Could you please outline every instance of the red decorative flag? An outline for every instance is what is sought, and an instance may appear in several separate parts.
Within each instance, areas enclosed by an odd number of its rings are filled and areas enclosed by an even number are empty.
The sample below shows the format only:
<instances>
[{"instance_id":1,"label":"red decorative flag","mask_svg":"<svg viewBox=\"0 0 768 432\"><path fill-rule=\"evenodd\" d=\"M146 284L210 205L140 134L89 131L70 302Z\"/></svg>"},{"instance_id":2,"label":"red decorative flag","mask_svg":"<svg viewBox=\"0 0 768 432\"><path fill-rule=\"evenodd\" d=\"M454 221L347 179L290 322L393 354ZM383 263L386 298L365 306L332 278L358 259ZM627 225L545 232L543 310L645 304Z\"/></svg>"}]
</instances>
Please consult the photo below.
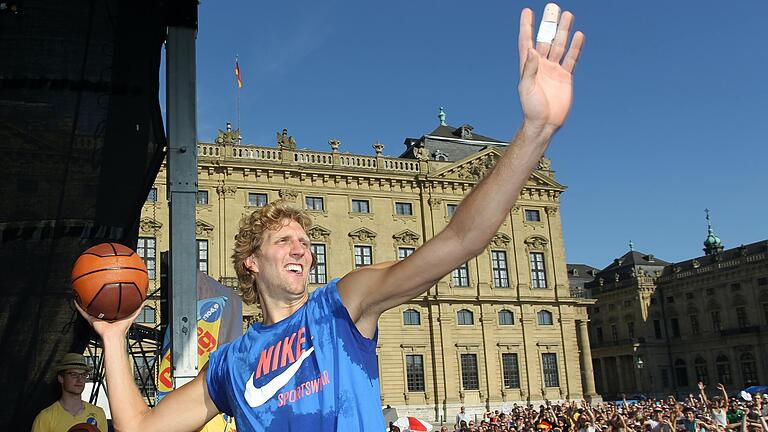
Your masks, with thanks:
<instances>
[{"instance_id":1,"label":"red decorative flag","mask_svg":"<svg viewBox=\"0 0 768 432\"><path fill-rule=\"evenodd\" d=\"M537 426L538 428L543 430L547 430L552 428L552 424L548 421L546 420L542 420Z\"/></svg>"},{"instance_id":2,"label":"red decorative flag","mask_svg":"<svg viewBox=\"0 0 768 432\"><path fill-rule=\"evenodd\" d=\"M236 60L235 74L236 76L238 88L242 88L243 84L242 83L240 71L238 61Z\"/></svg>"}]
</instances>

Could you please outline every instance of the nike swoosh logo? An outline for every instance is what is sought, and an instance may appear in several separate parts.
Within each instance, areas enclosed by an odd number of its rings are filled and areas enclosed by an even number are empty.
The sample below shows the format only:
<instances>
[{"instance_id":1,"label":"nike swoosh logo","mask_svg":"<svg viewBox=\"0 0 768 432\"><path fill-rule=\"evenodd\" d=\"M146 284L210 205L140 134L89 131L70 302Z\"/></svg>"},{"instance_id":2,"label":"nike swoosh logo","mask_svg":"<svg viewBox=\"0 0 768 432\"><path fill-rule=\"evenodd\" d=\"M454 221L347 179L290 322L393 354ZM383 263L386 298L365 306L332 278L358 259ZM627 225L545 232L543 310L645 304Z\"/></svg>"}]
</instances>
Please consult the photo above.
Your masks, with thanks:
<instances>
[{"instance_id":1,"label":"nike swoosh logo","mask_svg":"<svg viewBox=\"0 0 768 432\"><path fill-rule=\"evenodd\" d=\"M251 374L246 384L244 396L250 407L255 408L262 405L275 395L282 387L284 387L297 372L303 362L314 350L314 345L307 350L303 352L301 356L291 365L285 370L261 387L255 387L253 383L254 372Z\"/></svg>"}]
</instances>

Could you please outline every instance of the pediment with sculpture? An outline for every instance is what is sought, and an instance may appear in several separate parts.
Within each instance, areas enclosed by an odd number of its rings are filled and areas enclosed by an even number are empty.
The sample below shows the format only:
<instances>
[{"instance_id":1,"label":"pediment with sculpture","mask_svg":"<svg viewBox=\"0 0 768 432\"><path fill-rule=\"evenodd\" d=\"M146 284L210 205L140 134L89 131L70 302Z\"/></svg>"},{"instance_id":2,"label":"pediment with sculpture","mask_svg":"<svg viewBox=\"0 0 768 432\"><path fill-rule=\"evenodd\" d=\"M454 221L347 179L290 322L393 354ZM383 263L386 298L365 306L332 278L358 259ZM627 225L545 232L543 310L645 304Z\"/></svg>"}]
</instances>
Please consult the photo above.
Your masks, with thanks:
<instances>
[{"instance_id":1,"label":"pediment with sculpture","mask_svg":"<svg viewBox=\"0 0 768 432\"><path fill-rule=\"evenodd\" d=\"M215 227L211 224L202 220L197 220L195 227L196 235L200 237L211 237L212 234Z\"/></svg>"},{"instance_id":2,"label":"pediment with sculpture","mask_svg":"<svg viewBox=\"0 0 768 432\"><path fill-rule=\"evenodd\" d=\"M496 163L501 156L501 152L496 147L489 147L481 151L455 163L445 167L439 170L434 174L434 178L441 179L452 179L461 180L478 181L484 177ZM556 181L545 171L536 170L532 172L526 184L529 187L538 187L551 188L562 191L566 188Z\"/></svg>"},{"instance_id":3,"label":"pediment with sculpture","mask_svg":"<svg viewBox=\"0 0 768 432\"><path fill-rule=\"evenodd\" d=\"M313 225L307 232L307 234L312 241L317 241L328 242L331 232L330 230L319 225Z\"/></svg>"},{"instance_id":4,"label":"pediment with sculpture","mask_svg":"<svg viewBox=\"0 0 768 432\"><path fill-rule=\"evenodd\" d=\"M374 232L364 227L362 227L349 233L349 237L353 239L355 242L368 243L373 243L377 234Z\"/></svg>"},{"instance_id":5,"label":"pediment with sculpture","mask_svg":"<svg viewBox=\"0 0 768 432\"><path fill-rule=\"evenodd\" d=\"M526 245L527 249L532 250L545 250L549 242L544 236L534 235L527 238L524 242Z\"/></svg>"},{"instance_id":6,"label":"pediment with sculpture","mask_svg":"<svg viewBox=\"0 0 768 432\"><path fill-rule=\"evenodd\" d=\"M417 246L419 242L420 236L416 233L410 230L404 230L393 235L394 240L397 245L406 245Z\"/></svg>"}]
</instances>

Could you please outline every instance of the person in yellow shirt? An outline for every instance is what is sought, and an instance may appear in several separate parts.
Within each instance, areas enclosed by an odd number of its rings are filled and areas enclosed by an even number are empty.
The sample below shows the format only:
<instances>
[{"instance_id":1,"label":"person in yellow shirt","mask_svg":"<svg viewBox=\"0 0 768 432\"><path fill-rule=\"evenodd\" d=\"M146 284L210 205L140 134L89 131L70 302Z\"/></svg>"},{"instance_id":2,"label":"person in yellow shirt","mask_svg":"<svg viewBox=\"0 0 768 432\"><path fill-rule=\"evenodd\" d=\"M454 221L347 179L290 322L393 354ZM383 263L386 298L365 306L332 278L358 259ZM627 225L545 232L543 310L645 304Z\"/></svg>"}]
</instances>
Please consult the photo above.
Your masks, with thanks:
<instances>
[{"instance_id":1,"label":"person in yellow shirt","mask_svg":"<svg viewBox=\"0 0 768 432\"><path fill-rule=\"evenodd\" d=\"M71 426L81 423L86 423L94 425L102 432L107 432L108 428L106 416L103 409L82 400L81 395L84 390L86 380L92 369L86 362L85 358L82 354L74 353L67 353L55 367L58 381L61 387L61 397L51 405L40 412L36 417L33 424L32 432L67 432Z\"/></svg>"}]
</instances>

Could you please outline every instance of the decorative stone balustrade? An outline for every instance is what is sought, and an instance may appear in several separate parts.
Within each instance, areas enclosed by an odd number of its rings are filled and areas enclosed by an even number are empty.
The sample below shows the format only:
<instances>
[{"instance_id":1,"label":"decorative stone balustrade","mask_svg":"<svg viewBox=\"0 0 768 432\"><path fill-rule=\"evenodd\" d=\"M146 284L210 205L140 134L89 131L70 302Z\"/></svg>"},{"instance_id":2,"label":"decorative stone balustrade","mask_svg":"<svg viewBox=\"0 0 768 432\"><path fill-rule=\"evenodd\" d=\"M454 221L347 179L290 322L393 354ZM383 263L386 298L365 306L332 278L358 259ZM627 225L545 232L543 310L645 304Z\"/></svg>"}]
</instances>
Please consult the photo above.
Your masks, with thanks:
<instances>
[{"instance_id":1,"label":"decorative stone balustrade","mask_svg":"<svg viewBox=\"0 0 768 432\"><path fill-rule=\"evenodd\" d=\"M289 151L273 148L237 145L229 146L210 144L198 144L198 158L216 158L229 157L237 159L244 159L258 161L267 161L279 164L295 164L307 166L329 167L338 166L353 170L398 172L412 174L418 174L420 170L419 160L405 159L377 156L368 156L339 153L330 153L301 150ZM231 150L231 154L225 153Z\"/></svg>"},{"instance_id":2,"label":"decorative stone balustrade","mask_svg":"<svg viewBox=\"0 0 768 432\"><path fill-rule=\"evenodd\" d=\"M329 166L333 166L333 159L332 154L328 153L314 152L301 151L297 151L294 155L294 162L297 162L301 164L316 164Z\"/></svg>"}]
</instances>

